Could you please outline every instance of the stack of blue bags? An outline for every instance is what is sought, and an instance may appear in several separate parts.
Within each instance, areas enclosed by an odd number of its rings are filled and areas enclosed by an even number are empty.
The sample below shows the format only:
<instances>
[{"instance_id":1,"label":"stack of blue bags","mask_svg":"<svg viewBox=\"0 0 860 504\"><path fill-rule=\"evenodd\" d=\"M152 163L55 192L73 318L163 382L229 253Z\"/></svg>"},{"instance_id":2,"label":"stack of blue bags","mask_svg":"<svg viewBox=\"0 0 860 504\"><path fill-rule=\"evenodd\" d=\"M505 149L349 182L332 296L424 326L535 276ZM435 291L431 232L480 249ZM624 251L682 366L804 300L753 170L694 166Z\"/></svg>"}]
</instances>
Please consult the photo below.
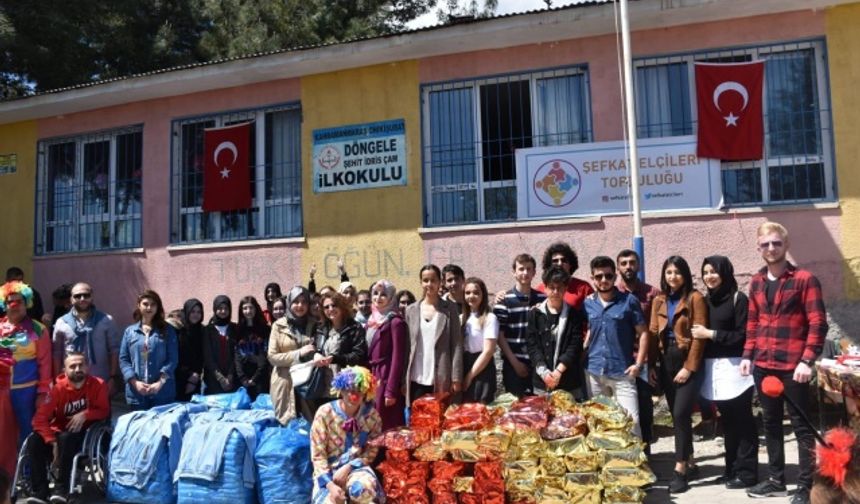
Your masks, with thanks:
<instances>
[{"instance_id":1,"label":"stack of blue bags","mask_svg":"<svg viewBox=\"0 0 860 504\"><path fill-rule=\"evenodd\" d=\"M108 476L108 498L111 502L169 504L205 503L210 504L253 504L258 503L305 504L310 502L312 487L312 469L310 458L309 424L304 419L296 419L284 428L279 425L273 413L270 396L261 394L253 404L243 388L234 393L206 396L194 396L191 403L178 403L120 416L112 437Z\"/></svg>"}]
</instances>

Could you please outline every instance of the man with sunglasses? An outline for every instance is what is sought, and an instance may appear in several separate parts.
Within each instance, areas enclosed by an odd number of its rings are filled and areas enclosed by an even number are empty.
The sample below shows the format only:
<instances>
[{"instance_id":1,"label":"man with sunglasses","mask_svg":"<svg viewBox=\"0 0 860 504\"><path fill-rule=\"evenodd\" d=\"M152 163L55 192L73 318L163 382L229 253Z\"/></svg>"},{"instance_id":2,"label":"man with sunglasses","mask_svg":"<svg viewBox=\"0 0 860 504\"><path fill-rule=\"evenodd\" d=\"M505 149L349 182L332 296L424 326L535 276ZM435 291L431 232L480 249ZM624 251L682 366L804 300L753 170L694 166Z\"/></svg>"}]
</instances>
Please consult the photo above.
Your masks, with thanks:
<instances>
[{"instance_id":1,"label":"man with sunglasses","mask_svg":"<svg viewBox=\"0 0 860 504\"><path fill-rule=\"evenodd\" d=\"M53 333L54 368L62 372L62 365L69 352L82 353L87 357L90 374L102 379L109 387L111 397L118 390L121 380L118 359L121 335L112 317L96 308L93 299L93 288L88 284L79 281L71 288L72 308L68 313L57 320Z\"/></svg>"},{"instance_id":2,"label":"man with sunglasses","mask_svg":"<svg viewBox=\"0 0 860 504\"><path fill-rule=\"evenodd\" d=\"M766 265L752 277L749 287L749 307L743 358L740 367L741 375L753 374L762 408L768 459L769 478L746 491L748 495L755 498L786 495L783 419L784 403L782 396L773 398L762 393L761 385L765 377L774 376L782 381L785 395L804 411L809 406L809 385L816 358L820 355L828 329L820 282L808 271L797 267L786 260L789 246L788 232L781 224L766 221L757 230L757 245ZM791 504L805 504L809 502L809 494L815 469L815 438L813 429L803 421L801 412L790 406L788 411L797 441L799 453L799 470L797 490L791 500Z\"/></svg>"},{"instance_id":3,"label":"man with sunglasses","mask_svg":"<svg viewBox=\"0 0 860 504\"><path fill-rule=\"evenodd\" d=\"M636 379L642 373L648 354L648 328L638 299L632 294L620 291L615 285L616 268L613 260L606 256L598 256L591 260L591 276L596 292L585 298L584 306L588 321L589 333L586 340L586 380L591 396L602 394L615 398L634 420L633 433L641 437ZM638 351L634 357L633 349L638 339Z\"/></svg>"}]
</instances>

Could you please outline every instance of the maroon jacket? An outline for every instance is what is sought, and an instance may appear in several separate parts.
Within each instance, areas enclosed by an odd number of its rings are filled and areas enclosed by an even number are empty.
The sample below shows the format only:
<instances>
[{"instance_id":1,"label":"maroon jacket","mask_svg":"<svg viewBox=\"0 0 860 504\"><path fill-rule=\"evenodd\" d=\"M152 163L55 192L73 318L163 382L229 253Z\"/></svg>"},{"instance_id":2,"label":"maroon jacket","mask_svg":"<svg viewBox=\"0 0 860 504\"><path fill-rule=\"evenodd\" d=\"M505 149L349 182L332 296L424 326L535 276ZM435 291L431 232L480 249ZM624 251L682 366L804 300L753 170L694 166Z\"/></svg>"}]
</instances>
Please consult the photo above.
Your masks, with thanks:
<instances>
[{"instance_id":1,"label":"maroon jacket","mask_svg":"<svg viewBox=\"0 0 860 504\"><path fill-rule=\"evenodd\" d=\"M403 411L405 406L405 399L402 393L402 388L409 352L409 335L406 323L399 315L396 315L376 330L369 348L369 354L370 368L373 375L378 381L376 408L382 418L384 430L404 425ZM388 408L383 405L385 397L396 399L396 403Z\"/></svg>"}]
</instances>

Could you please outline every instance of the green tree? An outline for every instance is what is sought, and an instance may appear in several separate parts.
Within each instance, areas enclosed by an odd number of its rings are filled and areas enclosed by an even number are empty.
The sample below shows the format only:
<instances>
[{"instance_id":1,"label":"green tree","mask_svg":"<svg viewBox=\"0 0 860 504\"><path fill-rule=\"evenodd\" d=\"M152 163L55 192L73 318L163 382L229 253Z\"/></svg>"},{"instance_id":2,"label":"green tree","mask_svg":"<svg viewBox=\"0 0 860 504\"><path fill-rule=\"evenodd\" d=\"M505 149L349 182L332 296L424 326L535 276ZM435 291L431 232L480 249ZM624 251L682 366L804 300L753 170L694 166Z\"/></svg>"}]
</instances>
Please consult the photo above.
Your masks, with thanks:
<instances>
[{"instance_id":1,"label":"green tree","mask_svg":"<svg viewBox=\"0 0 860 504\"><path fill-rule=\"evenodd\" d=\"M453 17L459 17L466 16L475 18L488 17L493 15L498 6L498 0L446 0L444 4L436 14L440 22L447 22Z\"/></svg>"}]
</instances>

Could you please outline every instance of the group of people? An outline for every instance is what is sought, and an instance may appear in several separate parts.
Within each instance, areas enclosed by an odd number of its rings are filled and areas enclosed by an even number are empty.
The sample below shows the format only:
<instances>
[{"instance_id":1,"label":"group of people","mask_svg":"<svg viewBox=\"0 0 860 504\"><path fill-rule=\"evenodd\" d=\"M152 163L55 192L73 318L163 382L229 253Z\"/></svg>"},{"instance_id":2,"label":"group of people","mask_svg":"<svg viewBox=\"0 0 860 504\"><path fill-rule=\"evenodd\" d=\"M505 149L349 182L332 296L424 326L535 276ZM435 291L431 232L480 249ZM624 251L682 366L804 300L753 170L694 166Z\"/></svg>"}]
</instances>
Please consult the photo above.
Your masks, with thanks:
<instances>
[{"instance_id":1,"label":"group of people","mask_svg":"<svg viewBox=\"0 0 860 504\"><path fill-rule=\"evenodd\" d=\"M803 409L809 400L808 383L828 330L819 280L787 261L788 231L778 223L766 222L758 229L757 246L766 265L752 276L748 296L739 290L730 259L717 255L706 257L700 269L704 292L695 289L690 265L679 255L664 260L658 289L639 280L640 258L633 250L623 250L614 257L596 256L589 263L590 282L572 276L579 268L577 254L565 243L553 243L543 254L541 282L533 287L538 262L526 253L512 259L513 288L493 294L479 277L467 277L462 267L426 265L419 272L421 299L383 279L358 291L341 268L341 285L316 291L312 268L309 288L294 286L284 296L276 283L264 287L264 308L252 295L241 298L235 323L230 297L216 296L206 324L203 303L195 298L167 315L157 293L148 289L138 297L133 323L121 335L111 317L94 308L92 287L84 282L72 285L70 310L54 322L53 335L23 309L32 305L32 290L20 281L7 282L0 295L6 311L0 329L27 335L16 351L10 395L20 441L30 432L36 405L50 389L52 370L61 371L72 381L69 358L105 386L105 396L124 385L127 404L139 409L190 398L191 394L232 392L243 386L251 396L269 392L277 418L284 424L299 414L312 421L316 495L345 495L349 471L360 476L369 460L331 465L332 451L371 433L405 425L404 411L414 399L428 393L450 393L455 401L489 403L497 396L495 352L501 350L503 388L519 397L562 388L581 399L600 394L612 396L632 417L635 432L646 443L653 441L653 396L665 394L674 420L675 462L669 492L684 493L695 470L691 415L701 396L715 403L722 416L725 439L725 473L717 482L757 497L785 495L782 397L773 398L760 393L763 379L772 375L784 383L784 393ZM801 420L802 413L788 409L798 442L800 471L793 503L808 502L814 471L814 431ZM762 407L769 463L766 479L758 475L758 440L751 403L757 388ZM355 487L373 494L373 483L367 479ZM358 415L366 420L340 423Z\"/></svg>"}]
</instances>

